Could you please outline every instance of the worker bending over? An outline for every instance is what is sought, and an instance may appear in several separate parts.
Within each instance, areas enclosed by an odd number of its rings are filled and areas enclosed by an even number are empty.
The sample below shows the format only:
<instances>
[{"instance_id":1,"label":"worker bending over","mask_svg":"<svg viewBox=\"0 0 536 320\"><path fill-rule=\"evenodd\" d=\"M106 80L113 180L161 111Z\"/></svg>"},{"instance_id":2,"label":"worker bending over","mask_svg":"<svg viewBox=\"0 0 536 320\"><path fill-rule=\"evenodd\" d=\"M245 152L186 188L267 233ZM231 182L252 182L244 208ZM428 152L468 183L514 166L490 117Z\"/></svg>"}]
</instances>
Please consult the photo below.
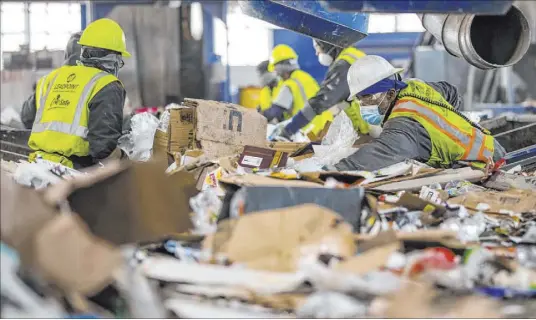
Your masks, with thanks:
<instances>
[{"instance_id":1,"label":"worker bending over","mask_svg":"<svg viewBox=\"0 0 536 320\"><path fill-rule=\"evenodd\" d=\"M353 124L355 130L365 134L368 133L368 125L362 118L358 101L346 102L348 96L350 91L346 79L348 70L353 63L366 54L352 46L347 48L342 48L317 40L313 39L313 44L320 64L329 67L318 92L312 97L308 101L305 107L293 117L290 123L283 128L279 128L280 132L276 133L282 137L288 139L301 129L309 124L317 115L322 114L334 106L337 105L346 112Z\"/></svg>"},{"instance_id":2,"label":"worker bending over","mask_svg":"<svg viewBox=\"0 0 536 320\"><path fill-rule=\"evenodd\" d=\"M461 102L456 88L445 82L428 84L418 79L401 80L399 74L403 69L393 67L388 61L378 56L367 56L356 61L349 70L347 78L350 90L349 101L360 100L362 105L377 105L380 113L384 115L383 130L379 137L372 142L361 146L357 152L335 165L337 170L363 170L372 171L409 159L414 159L434 167L447 168L456 165L459 161L477 163L487 163L498 160L504 156L505 150L490 134L487 130L472 122L457 110Z\"/></svg>"},{"instance_id":3,"label":"worker bending over","mask_svg":"<svg viewBox=\"0 0 536 320\"><path fill-rule=\"evenodd\" d=\"M39 80L35 92L23 105L22 118L26 127L32 129L28 145L34 152L28 157L31 162L38 157L78 169L95 164L106 158L119 158L122 154L117 145L122 132L123 110L126 92L122 84L117 77L119 69L124 65L123 57L131 57L126 50L125 36L122 29L115 21L108 19L100 19L89 24L82 34L78 43L82 47L78 65L67 64L53 71Z\"/></svg>"},{"instance_id":4,"label":"worker bending over","mask_svg":"<svg viewBox=\"0 0 536 320\"><path fill-rule=\"evenodd\" d=\"M277 95L272 102L272 106L262 113L270 122L274 118L280 121L290 119L308 104L308 100L316 94L319 89L317 81L308 73L300 69L298 62L298 56L292 48L286 45L277 45L272 51L268 67L268 71L274 71L283 81ZM316 135L323 129L326 123L333 120L333 115L328 111L315 118L312 124L311 132Z\"/></svg>"},{"instance_id":5,"label":"worker bending over","mask_svg":"<svg viewBox=\"0 0 536 320\"><path fill-rule=\"evenodd\" d=\"M257 70L260 80L262 87L260 94L259 105L257 109L259 112L263 112L271 107L273 98L277 96L282 82L275 72L268 71L269 61L265 60L257 66Z\"/></svg>"}]
</instances>

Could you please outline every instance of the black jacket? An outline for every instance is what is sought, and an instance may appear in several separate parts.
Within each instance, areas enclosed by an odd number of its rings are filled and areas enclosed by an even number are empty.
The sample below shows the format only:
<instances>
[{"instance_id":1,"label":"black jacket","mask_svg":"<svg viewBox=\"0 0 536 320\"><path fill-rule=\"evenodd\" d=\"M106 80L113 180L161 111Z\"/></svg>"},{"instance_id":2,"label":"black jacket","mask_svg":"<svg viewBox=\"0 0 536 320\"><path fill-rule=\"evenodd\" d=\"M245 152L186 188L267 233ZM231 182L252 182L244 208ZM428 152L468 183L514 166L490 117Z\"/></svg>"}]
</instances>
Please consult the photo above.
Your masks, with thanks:
<instances>
[{"instance_id":1,"label":"black jacket","mask_svg":"<svg viewBox=\"0 0 536 320\"><path fill-rule=\"evenodd\" d=\"M349 87L347 81L347 74L351 64L344 60L338 60L329 67L324 79L320 85L320 89L315 96L309 99L309 103L310 105L317 115L326 111L335 105L347 99L350 93Z\"/></svg>"},{"instance_id":2,"label":"black jacket","mask_svg":"<svg viewBox=\"0 0 536 320\"><path fill-rule=\"evenodd\" d=\"M71 160L75 163L75 167L84 167L93 165L106 158L115 150L122 132L123 114L126 92L120 81L115 81L102 88L89 102L88 134L87 138L90 148L89 156L81 158L75 156ZM24 102L21 113L21 120L26 128L31 129L36 115L35 92ZM66 65L71 65L72 61L77 61L73 58L66 61Z\"/></svg>"}]
</instances>

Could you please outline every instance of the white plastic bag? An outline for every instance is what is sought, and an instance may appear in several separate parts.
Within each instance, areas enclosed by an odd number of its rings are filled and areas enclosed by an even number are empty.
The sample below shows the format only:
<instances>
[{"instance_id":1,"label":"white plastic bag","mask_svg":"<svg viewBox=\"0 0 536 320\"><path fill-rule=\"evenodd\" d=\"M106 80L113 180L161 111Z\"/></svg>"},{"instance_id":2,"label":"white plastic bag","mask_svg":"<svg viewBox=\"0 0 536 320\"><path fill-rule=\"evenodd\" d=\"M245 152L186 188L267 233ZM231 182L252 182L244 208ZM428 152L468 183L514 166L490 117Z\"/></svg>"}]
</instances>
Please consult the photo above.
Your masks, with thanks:
<instances>
[{"instance_id":1,"label":"white plastic bag","mask_svg":"<svg viewBox=\"0 0 536 320\"><path fill-rule=\"evenodd\" d=\"M334 165L344 158L349 156L357 150L352 147L358 136L357 132L354 129L351 121L345 113L341 112L335 118L322 142L322 147L317 150L321 152L310 158L300 161L295 164L294 169L300 172L304 172L319 171L322 167L327 165L329 166Z\"/></svg>"},{"instance_id":2,"label":"white plastic bag","mask_svg":"<svg viewBox=\"0 0 536 320\"><path fill-rule=\"evenodd\" d=\"M155 132L159 124L158 119L150 113L144 112L133 116L131 120L131 133L124 136L119 140L119 147L126 152L131 160L138 161L146 161L150 160Z\"/></svg>"}]
</instances>

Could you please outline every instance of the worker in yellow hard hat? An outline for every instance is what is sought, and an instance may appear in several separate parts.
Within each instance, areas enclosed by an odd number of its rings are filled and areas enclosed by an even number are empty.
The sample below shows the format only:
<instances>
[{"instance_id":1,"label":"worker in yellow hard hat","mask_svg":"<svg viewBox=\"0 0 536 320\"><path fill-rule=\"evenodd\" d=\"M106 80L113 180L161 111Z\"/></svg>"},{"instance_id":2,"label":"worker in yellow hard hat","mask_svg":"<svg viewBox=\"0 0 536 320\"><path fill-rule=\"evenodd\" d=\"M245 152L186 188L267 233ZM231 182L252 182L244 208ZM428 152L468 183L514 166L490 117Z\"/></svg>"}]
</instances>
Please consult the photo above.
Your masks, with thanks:
<instances>
[{"instance_id":1,"label":"worker in yellow hard hat","mask_svg":"<svg viewBox=\"0 0 536 320\"><path fill-rule=\"evenodd\" d=\"M108 158L120 158L123 153L117 147L122 132L123 110L126 93L123 85L117 77L120 68L124 65L123 58L131 56L126 49L125 35L122 29L115 21L105 18L90 23L81 35L78 43L81 47L81 53L77 65L66 64L38 80L34 94L23 104L23 121L26 127L32 130L29 140L29 147L34 151L29 157L30 162L40 158L58 163L76 169L90 166Z\"/></svg>"},{"instance_id":2,"label":"worker in yellow hard hat","mask_svg":"<svg viewBox=\"0 0 536 320\"><path fill-rule=\"evenodd\" d=\"M268 71L269 61L265 60L260 63L257 67L257 71L262 87L260 94L259 105L256 109L260 112L264 111L271 107L273 98L276 97L282 84L282 80L278 77L276 73Z\"/></svg>"},{"instance_id":3,"label":"worker in yellow hard hat","mask_svg":"<svg viewBox=\"0 0 536 320\"><path fill-rule=\"evenodd\" d=\"M347 104L346 99L349 93L349 89L346 78L349 69L352 64L360 58L366 56L366 54L352 45L344 49L325 42L313 39L313 45L317 55L319 63L324 66L329 67L318 92L308 100L307 106L294 116L291 121L283 128L278 128L280 132L276 132L280 137L288 139L298 131L303 128L316 119L316 116L322 114L336 105L347 114L352 122L355 130L363 134L369 134L369 124L362 118L360 106L356 100Z\"/></svg>"},{"instance_id":4,"label":"worker in yellow hard hat","mask_svg":"<svg viewBox=\"0 0 536 320\"><path fill-rule=\"evenodd\" d=\"M300 69L298 62L298 56L294 50L287 45L277 45L272 51L268 67L268 71L274 71L281 78L283 82L277 96L273 99L271 107L262 113L270 121L275 118L279 120L285 120L291 118L307 105L309 99L315 95L319 88L317 81L308 73ZM319 133L324 127L327 122L333 120L333 116L329 110L326 114L322 114L314 121L313 126L310 130L315 135Z\"/></svg>"}]
</instances>

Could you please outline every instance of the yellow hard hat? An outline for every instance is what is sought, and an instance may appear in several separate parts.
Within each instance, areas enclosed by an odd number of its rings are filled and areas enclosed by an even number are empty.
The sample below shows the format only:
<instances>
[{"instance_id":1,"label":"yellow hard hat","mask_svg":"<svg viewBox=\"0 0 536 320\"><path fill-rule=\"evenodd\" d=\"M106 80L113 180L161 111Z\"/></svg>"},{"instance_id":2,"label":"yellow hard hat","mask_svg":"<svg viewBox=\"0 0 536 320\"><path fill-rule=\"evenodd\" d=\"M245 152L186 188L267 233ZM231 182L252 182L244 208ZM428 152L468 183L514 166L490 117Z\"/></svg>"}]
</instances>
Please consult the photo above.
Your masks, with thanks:
<instances>
[{"instance_id":1,"label":"yellow hard hat","mask_svg":"<svg viewBox=\"0 0 536 320\"><path fill-rule=\"evenodd\" d=\"M298 55L297 54L290 46L282 44L280 44L273 48L269 61L268 70L269 72L273 72L275 64L279 63L279 62L291 59L298 59Z\"/></svg>"},{"instance_id":2,"label":"yellow hard hat","mask_svg":"<svg viewBox=\"0 0 536 320\"><path fill-rule=\"evenodd\" d=\"M85 30L84 30L78 43L83 46L106 49L121 53L123 57L130 57L131 55L126 49L126 44L124 32L118 23L108 18L103 18L94 21L87 26Z\"/></svg>"}]
</instances>

